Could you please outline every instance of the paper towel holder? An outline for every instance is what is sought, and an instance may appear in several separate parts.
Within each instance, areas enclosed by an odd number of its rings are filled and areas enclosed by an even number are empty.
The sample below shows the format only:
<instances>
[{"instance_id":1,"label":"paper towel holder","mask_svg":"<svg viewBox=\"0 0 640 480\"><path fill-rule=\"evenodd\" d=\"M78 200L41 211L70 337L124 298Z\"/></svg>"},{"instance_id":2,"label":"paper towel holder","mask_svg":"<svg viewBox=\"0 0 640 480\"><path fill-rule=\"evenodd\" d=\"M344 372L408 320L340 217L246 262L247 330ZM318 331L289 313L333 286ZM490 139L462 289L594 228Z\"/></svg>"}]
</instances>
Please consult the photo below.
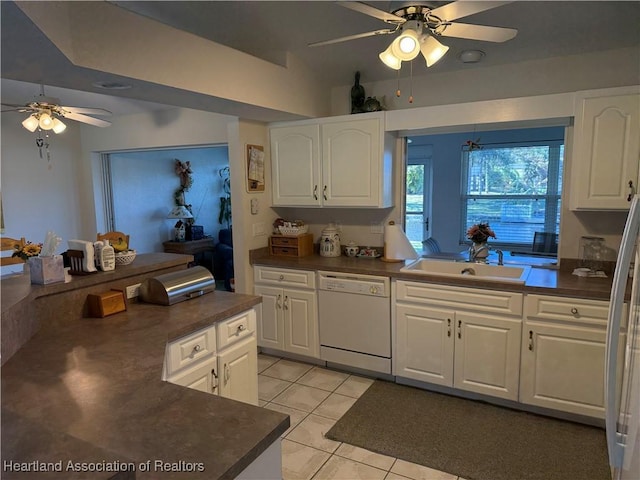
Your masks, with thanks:
<instances>
[{"instance_id":1,"label":"paper towel holder","mask_svg":"<svg viewBox=\"0 0 640 480\"><path fill-rule=\"evenodd\" d=\"M408 259L417 259L418 255L414 248L409 241L401 227L393 221L389 221L384 231L384 242L383 255L381 258L382 261L392 263L398 263L403 262Z\"/></svg>"}]
</instances>

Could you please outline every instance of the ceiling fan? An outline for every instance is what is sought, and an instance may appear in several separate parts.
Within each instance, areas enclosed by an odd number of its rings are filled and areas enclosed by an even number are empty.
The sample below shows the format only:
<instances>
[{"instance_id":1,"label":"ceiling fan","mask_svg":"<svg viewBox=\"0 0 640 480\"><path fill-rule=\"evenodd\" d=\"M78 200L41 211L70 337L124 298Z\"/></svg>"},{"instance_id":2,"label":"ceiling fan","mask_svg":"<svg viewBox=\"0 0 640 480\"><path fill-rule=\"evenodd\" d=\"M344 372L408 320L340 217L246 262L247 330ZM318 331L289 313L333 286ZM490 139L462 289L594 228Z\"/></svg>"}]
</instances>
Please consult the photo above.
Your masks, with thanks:
<instances>
[{"instance_id":1,"label":"ceiling fan","mask_svg":"<svg viewBox=\"0 0 640 480\"><path fill-rule=\"evenodd\" d=\"M449 47L441 44L435 37L453 37L493 42L503 42L514 38L517 33L516 29L500 27L459 23L452 21L507 4L512 1L453 1L452 2L435 8L422 4L416 4L412 2L402 2L400 6L389 13L361 2L353 1L336 2L341 6L381 20L396 27L394 28L376 30L309 44L310 47L328 45L373 36L400 33L383 53L378 56L386 65L396 70L400 69L402 61L412 60L421 52L429 68L444 56Z\"/></svg>"},{"instance_id":2,"label":"ceiling fan","mask_svg":"<svg viewBox=\"0 0 640 480\"><path fill-rule=\"evenodd\" d=\"M55 133L61 133L66 129L66 125L59 118L64 118L99 127L106 127L112 125L108 121L96 118L89 115L106 116L111 115L110 111L104 109L98 108L74 107L61 105L60 99L44 96L44 87L42 87L41 94L25 105L9 104L2 103L3 108L2 113L11 112L28 113L29 115L22 123L23 127L32 132L39 128L46 131L51 130ZM10 107L5 110L4 107Z\"/></svg>"}]
</instances>

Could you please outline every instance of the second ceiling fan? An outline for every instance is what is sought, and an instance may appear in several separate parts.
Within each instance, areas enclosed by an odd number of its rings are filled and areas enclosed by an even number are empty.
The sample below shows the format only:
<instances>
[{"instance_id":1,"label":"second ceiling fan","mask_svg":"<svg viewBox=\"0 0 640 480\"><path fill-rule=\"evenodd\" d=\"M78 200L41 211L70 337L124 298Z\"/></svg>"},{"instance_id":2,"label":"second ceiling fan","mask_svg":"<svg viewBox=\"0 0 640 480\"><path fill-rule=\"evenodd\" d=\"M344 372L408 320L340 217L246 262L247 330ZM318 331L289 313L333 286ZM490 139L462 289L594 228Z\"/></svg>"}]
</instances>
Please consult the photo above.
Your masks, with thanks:
<instances>
[{"instance_id":1,"label":"second ceiling fan","mask_svg":"<svg viewBox=\"0 0 640 480\"><path fill-rule=\"evenodd\" d=\"M438 41L435 37L453 37L493 42L503 42L514 38L517 33L517 29L452 22L455 20L511 3L510 1L455 1L433 9L426 5L407 2L389 13L357 1L336 2L342 6L378 19L395 26L395 28L383 29L351 35L309 44L312 47L327 45L373 36L400 33L383 53L378 56L386 65L396 70L400 70L402 61L413 60L420 52L424 56L427 66L430 67L443 57L449 48Z\"/></svg>"}]
</instances>

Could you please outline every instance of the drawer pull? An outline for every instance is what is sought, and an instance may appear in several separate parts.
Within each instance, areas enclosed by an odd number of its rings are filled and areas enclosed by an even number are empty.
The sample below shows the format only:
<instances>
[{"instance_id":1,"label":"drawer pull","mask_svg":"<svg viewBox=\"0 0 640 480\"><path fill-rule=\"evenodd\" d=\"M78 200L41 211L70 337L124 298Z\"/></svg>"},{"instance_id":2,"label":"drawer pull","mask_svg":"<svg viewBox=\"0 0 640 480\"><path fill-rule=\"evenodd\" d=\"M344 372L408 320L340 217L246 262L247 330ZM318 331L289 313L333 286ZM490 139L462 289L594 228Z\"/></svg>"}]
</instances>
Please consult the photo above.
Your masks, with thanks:
<instances>
[{"instance_id":1,"label":"drawer pull","mask_svg":"<svg viewBox=\"0 0 640 480\"><path fill-rule=\"evenodd\" d=\"M284 275L281 274L279 277L279 281L283 281L284 279Z\"/></svg>"},{"instance_id":2,"label":"drawer pull","mask_svg":"<svg viewBox=\"0 0 640 480\"><path fill-rule=\"evenodd\" d=\"M246 326L242 324L237 327L238 332L241 332L245 330L246 328Z\"/></svg>"},{"instance_id":3,"label":"drawer pull","mask_svg":"<svg viewBox=\"0 0 640 480\"><path fill-rule=\"evenodd\" d=\"M447 337L451 337L451 319L447 319Z\"/></svg>"},{"instance_id":4,"label":"drawer pull","mask_svg":"<svg viewBox=\"0 0 640 480\"><path fill-rule=\"evenodd\" d=\"M281 297L280 293L277 297L276 302L276 308L281 309L282 307L281 301Z\"/></svg>"},{"instance_id":5,"label":"drawer pull","mask_svg":"<svg viewBox=\"0 0 640 480\"><path fill-rule=\"evenodd\" d=\"M288 300L288 296L286 296L285 295L284 300L283 306L284 310L288 310L289 309Z\"/></svg>"},{"instance_id":6,"label":"drawer pull","mask_svg":"<svg viewBox=\"0 0 640 480\"><path fill-rule=\"evenodd\" d=\"M318 188L317 184L315 185L314 186L313 194L314 200L318 200L317 192Z\"/></svg>"},{"instance_id":7,"label":"drawer pull","mask_svg":"<svg viewBox=\"0 0 640 480\"><path fill-rule=\"evenodd\" d=\"M630 179L628 183L629 187L629 192L627 197L627 201L630 202L631 202L633 197L636 192L636 188L634 187L632 179L631 181Z\"/></svg>"},{"instance_id":8,"label":"drawer pull","mask_svg":"<svg viewBox=\"0 0 640 480\"><path fill-rule=\"evenodd\" d=\"M462 323L460 319L458 322L458 339L461 339L461 325Z\"/></svg>"},{"instance_id":9,"label":"drawer pull","mask_svg":"<svg viewBox=\"0 0 640 480\"><path fill-rule=\"evenodd\" d=\"M212 393L216 393L215 392L218 386L218 376L214 368L211 370L212 380Z\"/></svg>"},{"instance_id":10,"label":"drawer pull","mask_svg":"<svg viewBox=\"0 0 640 480\"><path fill-rule=\"evenodd\" d=\"M201 346L198 344L193 347L194 352L198 352L201 351Z\"/></svg>"},{"instance_id":11,"label":"drawer pull","mask_svg":"<svg viewBox=\"0 0 640 480\"><path fill-rule=\"evenodd\" d=\"M323 189L323 197L325 201L328 200L326 192L327 190L327 186L325 185Z\"/></svg>"},{"instance_id":12,"label":"drawer pull","mask_svg":"<svg viewBox=\"0 0 640 480\"><path fill-rule=\"evenodd\" d=\"M570 309L571 313L572 314L575 316L578 316L579 314L578 309L574 307Z\"/></svg>"},{"instance_id":13,"label":"drawer pull","mask_svg":"<svg viewBox=\"0 0 640 480\"><path fill-rule=\"evenodd\" d=\"M533 351L534 346L533 339L533 332L531 329L529 332L529 342L528 349L531 351Z\"/></svg>"}]
</instances>

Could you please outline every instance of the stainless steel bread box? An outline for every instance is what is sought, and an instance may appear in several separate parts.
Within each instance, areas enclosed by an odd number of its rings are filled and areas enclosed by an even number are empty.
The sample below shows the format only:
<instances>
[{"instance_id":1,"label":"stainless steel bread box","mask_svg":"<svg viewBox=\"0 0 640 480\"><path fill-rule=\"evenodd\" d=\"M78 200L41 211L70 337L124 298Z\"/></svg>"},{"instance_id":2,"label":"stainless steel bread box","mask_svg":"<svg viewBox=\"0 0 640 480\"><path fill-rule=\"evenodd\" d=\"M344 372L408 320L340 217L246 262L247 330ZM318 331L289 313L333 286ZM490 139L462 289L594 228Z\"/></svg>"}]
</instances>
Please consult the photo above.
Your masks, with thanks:
<instances>
[{"instance_id":1,"label":"stainless steel bread box","mask_svg":"<svg viewBox=\"0 0 640 480\"><path fill-rule=\"evenodd\" d=\"M139 291L140 300L149 303L164 305L171 305L186 300L198 297L215 290L215 281L210 271L200 265L190 268L157 276L146 280L142 282Z\"/></svg>"}]
</instances>

